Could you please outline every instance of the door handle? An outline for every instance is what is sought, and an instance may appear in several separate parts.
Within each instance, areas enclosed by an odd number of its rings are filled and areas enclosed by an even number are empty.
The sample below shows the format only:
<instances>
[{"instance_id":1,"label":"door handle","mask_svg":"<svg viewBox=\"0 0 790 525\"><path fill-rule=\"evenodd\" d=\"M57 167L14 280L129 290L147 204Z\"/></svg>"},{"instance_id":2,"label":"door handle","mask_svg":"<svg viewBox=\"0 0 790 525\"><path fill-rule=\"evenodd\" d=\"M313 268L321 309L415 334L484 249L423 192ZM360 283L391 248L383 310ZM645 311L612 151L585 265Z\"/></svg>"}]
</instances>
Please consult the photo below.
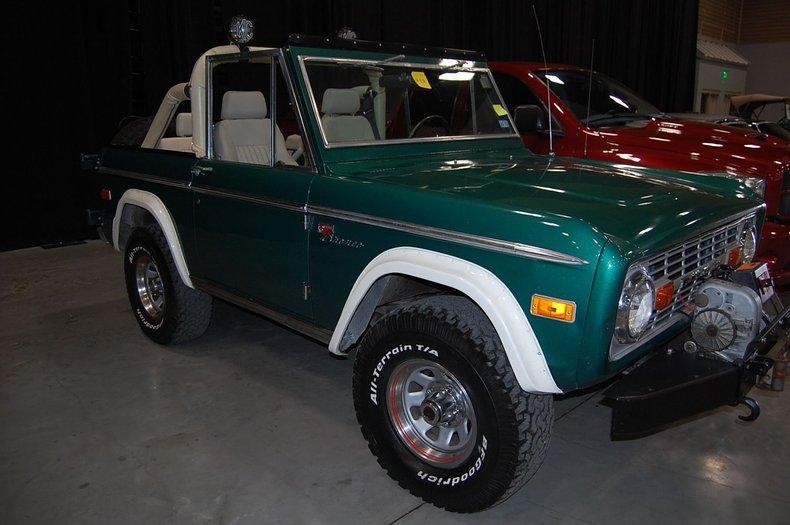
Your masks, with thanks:
<instances>
[{"instance_id":1,"label":"door handle","mask_svg":"<svg viewBox=\"0 0 790 525\"><path fill-rule=\"evenodd\" d=\"M213 168L209 166L193 166L191 169L191 173L193 177L198 177L210 172L213 171Z\"/></svg>"}]
</instances>

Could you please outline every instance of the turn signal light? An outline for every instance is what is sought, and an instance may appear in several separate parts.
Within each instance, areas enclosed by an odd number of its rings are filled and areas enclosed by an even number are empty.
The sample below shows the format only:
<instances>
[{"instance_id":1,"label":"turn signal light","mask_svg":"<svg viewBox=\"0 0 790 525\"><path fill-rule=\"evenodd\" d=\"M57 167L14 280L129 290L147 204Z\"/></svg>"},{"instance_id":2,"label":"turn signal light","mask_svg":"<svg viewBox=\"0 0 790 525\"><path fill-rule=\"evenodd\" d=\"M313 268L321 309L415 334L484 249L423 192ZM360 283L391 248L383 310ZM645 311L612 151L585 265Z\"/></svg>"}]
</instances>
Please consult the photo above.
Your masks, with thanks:
<instances>
[{"instance_id":1,"label":"turn signal light","mask_svg":"<svg viewBox=\"0 0 790 525\"><path fill-rule=\"evenodd\" d=\"M656 292L655 307L655 311L661 310L671 305L674 296L675 290L674 283L670 281L658 288Z\"/></svg>"},{"instance_id":2,"label":"turn signal light","mask_svg":"<svg viewBox=\"0 0 790 525\"><path fill-rule=\"evenodd\" d=\"M536 316L548 318L570 323L575 320L576 306L574 302L553 298L536 294L532 296L531 307L531 313Z\"/></svg>"},{"instance_id":3,"label":"turn signal light","mask_svg":"<svg viewBox=\"0 0 790 525\"><path fill-rule=\"evenodd\" d=\"M737 268L742 261L742 246L737 246L730 251L728 255L728 264L730 267Z\"/></svg>"}]
</instances>

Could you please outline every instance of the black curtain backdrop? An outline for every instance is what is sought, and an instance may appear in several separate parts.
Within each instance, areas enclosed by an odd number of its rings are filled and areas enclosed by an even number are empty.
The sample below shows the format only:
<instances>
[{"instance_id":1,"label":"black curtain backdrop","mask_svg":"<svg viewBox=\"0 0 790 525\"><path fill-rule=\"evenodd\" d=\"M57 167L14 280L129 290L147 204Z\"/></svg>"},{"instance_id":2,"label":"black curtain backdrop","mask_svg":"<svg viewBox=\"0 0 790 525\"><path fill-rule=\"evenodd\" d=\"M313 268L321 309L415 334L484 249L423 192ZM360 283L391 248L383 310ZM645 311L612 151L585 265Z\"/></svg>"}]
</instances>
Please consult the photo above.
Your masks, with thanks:
<instances>
[{"instance_id":1,"label":"black curtain backdrop","mask_svg":"<svg viewBox=\"0 0 790 525\"><path fill-rule=\"evenodd\" d=\"M1 216L0 250L83 238L95 235L86 222L85 209L96 201L88 192L88 177L79 168L79 152L95 152L113 136L123 116L153 114L169 86L187 80L196 57L210 46L225 43L223 23L233 14L243 13L256 20L255 44L281 46L290 33L326 35L345 25L354 28L359 38L481 50L492 60L541 60L541 51L532 9L533 2L540 21L548 61L588 66L591 58L591 41L595 39L594 68L627 84L664 111L690 110L693 98L698 0L558 0L512 1L421 0L377 1L328 0L324 2L239 0L151 0L71 1L13 7L2 32L5 73L1 82L7 142Z\"/></svg>"}]
</instances>

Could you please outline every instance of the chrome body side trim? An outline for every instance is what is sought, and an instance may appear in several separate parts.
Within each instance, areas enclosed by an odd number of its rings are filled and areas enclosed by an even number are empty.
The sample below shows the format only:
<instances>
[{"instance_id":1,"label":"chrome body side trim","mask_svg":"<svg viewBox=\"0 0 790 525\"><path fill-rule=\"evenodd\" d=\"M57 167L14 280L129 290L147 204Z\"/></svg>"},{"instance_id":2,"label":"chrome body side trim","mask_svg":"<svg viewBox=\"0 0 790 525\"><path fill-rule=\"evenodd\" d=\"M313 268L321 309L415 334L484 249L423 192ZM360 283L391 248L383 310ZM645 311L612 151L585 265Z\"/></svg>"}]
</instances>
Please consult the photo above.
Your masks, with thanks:
<instances>
[{"instance_id":1,"label":"chrome body side trim","mask_svg":"<svg viewBox=\"0 0 790 525\"><path fill-rule=\"evenodd\" d=\"M165 177L150 175L132 171L105 167L99 167L97 171L101 174L105 174L130 178L158 184L176 187L187 188L190 186L190 182L186 181L180 181Z\"/></svg>"},{"instance_id":2,"label":"chrome body side trim","mask_svg":"<svg viewBox=\"0 0 790 525\"><path fill-rule=\"evenodd\" d=\"M285 201L263 197L241 192L228 191L208 186L192 186L192 190L197 193L226 198L236 199L248 202L270 206L301 213L306 213L306 207L303 205L299 205Z\"/></svg>"},{"instance_id":3,"label":"chrome body side trim","mask_svg":"<svg viewBox=\"0 0 790 525\"><path fill-rule=\"evenodd\" d=\"M332 335L331 331L317 326L313 324L263 305L251 299L240 296L208 280L192 277L195 287L211 295L261 315L275 322L325 344L329 343Z\"/></svg>"},{"instance_id":4,"label":"chrome body side trim","mask_svg":"<svg viewBox=\"0 0 790 525\"><path fill-rule=\"evenodd\" d=\"M428 238L465 245L531 259L576 266L587 265L588 261L574 256L536 246L423 225L360 213L319 206L297 204L240 192L234 192L206 186L193 186L189 183L174 181L170 179L146 175L135 172L100 167L100 171L145 181L192 189L195 192L219 197L230 198L279 208L299 213L318 215L395 230Z\"/></svg>"},{"instance_id":5,"label":"chrome body side trim","mask_svg":"<svg viewBox=\"0 0 790 525\"><path fill-rule=\"evenodd\" d=\"M418 235L429 238L462 244L522 257L570 265L584 265L589 264L586 260L559 252L525 244L438 228L358 213L338 210L319 206L307 205L308 213L376 226Z\"/></svg>"}]
</instances>

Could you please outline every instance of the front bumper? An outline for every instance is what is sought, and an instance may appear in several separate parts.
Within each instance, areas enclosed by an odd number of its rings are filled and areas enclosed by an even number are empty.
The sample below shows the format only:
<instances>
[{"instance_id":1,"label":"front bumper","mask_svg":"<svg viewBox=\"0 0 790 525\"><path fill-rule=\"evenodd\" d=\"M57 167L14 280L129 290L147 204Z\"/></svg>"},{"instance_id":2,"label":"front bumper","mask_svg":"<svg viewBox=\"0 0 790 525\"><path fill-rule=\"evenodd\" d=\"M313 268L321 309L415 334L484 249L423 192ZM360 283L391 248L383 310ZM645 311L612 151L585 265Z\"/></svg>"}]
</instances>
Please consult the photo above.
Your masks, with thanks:
<instances>
[{"instance_id":1,"label":"front bumper","mask_svg":"<svg viewBox=\"0 0 790 525\"><path fill-rule=\"evenodd\" d=\"M746 358L742 361L729 362L711 357L702 352L688 353L683 348L688 336L684 333L638 363L620 380L603 393L612 410L611 439L631 439L645 436L679 421L721 406L745 403L752 409L751 415L745 420L756 419L760 409L754 401L746 397L759 376L766 374L773 365L773 361L761 354L767 353L781 339L786 337L785 331L790 319L790 307L781 307L779 313L750 344Z\"/></svg>"},{"instance_id":2,"label":"front bumper","mask_svg":"<svg viewBox=\"0 0 790 525\"><path fill-rule=\"evenodd\" d=\"M766 220L763 225L759 249L756 258L757 261L767 263L776 288L782 290L786 290L790 288L790 224L785 224Z\"/></svg>"}]
</instances>

